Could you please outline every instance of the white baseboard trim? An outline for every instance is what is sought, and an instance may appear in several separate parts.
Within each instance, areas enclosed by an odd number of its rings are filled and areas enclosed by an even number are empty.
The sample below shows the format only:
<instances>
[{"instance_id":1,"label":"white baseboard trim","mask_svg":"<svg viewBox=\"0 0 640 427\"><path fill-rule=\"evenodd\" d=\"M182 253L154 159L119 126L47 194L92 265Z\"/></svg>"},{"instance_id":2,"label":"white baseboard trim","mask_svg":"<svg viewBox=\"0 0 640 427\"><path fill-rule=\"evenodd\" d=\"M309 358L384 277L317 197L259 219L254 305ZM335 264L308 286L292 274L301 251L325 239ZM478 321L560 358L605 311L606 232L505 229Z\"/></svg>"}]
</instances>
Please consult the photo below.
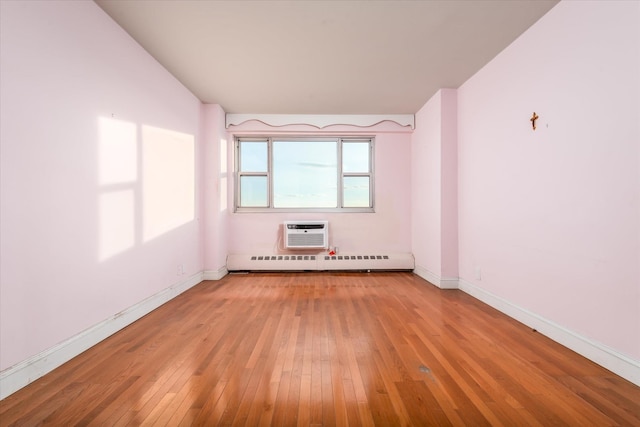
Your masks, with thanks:
<instances>
[{"instance_id":1,"label":"white baseboard trim","mask_svg":"<svg viewBox=\"0 0 640 427\"><path fill-rule=\"evenodd\" d=\"M457 278L441 278L440 281L440 288L443 289L459 289L459 279Z\"/></svg>"},{"instance_id":2,"label":"white baseboard trim","mask_svg":"<svg viewBox=\"0 0 640 427\"><path fill-rule=\"evenodd\" d=\"M220 280L229 273L226 267L226 266L216 270L205 270L203 273L203 280Z\"/></svg>"},{"instance_id":3,"label":"white baseboard trim","mask_svg":"<svg viewBox=\"0 0 640 427\"><path fill-rule=\"evenodd\" d=\"M413 272L417 275L439 288L444 289L458 289L458 278L442 278L434 273L425 268L421 266L415 266Z\"/></svg>"},{"instance_id":4,"label":"white baseboard trim","mask_svg":"<svg viewBox=\"0 0 640 427\"><path fill-rule=\"evenodd\" d=\"M615 350L569 330L564 327L516 305L483 289L459 278L459 289L505 314L534 329L553 340L598 364L640 387L640 361L631 359Z\"/></svg>"},{"instance_id":5,"label":"white baseboard trim","mask_svg":"<svg viewBox=\"0 0 640 427\"><path fill-rule=\"evenodd\" d=\"M0 372L0 400L1 400L48 373L115 333L139 319L185 291L203 281L203 273L199 272L189 278L159 292L111 317L50 348Z\"/></svg>"}]
</instances>

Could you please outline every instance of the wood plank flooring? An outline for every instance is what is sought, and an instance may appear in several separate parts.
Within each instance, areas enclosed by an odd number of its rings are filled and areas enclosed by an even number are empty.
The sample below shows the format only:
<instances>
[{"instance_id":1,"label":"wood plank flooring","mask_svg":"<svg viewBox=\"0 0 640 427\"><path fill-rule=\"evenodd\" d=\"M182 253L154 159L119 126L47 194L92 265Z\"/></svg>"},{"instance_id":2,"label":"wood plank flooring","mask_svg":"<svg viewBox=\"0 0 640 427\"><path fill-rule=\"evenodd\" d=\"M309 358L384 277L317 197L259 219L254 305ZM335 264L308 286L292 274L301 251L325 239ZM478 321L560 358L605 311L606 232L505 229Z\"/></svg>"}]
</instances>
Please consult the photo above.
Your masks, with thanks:
<instances>
[{"instance_id":1,"label":"wood plank flooring","mask_svg":"<svg viewBox=\"0 0 640 427\"><path fill-rule=\"evenodd\" d=\"M228 276L217 282L205 281L37 381L0 402L0 425L42 425L171 426L188 425L367 426L438 425L544 426L555 425L588 426L640 426L640 388L606 370L457 290L440 290L411 273L273 273Z\"/></svg>"}]
</instances>

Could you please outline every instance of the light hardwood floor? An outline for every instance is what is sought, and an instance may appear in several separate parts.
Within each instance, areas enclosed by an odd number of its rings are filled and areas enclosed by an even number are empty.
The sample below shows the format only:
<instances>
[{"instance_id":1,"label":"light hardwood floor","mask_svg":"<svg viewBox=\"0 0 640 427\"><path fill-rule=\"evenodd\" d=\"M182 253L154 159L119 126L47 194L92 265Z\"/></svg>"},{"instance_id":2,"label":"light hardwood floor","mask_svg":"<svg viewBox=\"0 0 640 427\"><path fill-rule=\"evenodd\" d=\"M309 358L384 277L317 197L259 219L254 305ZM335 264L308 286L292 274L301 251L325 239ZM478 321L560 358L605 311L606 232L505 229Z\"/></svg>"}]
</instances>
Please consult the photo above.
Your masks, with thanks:
<instances>
[{"instance_id":1,"label":"light hardwood floor","mask_svg":"<svg viewBox=\"0 0 640 427\"><path fill-rule=\"evenodd\" d=\"M439 289L410 273L275 273L228 276L218 282L203 282L49 374L0 402L0 425L41 425L248 425L369 425L570 426L640 425L640 388L522 325L460 291Z\"/></svg>"}]
</instances>

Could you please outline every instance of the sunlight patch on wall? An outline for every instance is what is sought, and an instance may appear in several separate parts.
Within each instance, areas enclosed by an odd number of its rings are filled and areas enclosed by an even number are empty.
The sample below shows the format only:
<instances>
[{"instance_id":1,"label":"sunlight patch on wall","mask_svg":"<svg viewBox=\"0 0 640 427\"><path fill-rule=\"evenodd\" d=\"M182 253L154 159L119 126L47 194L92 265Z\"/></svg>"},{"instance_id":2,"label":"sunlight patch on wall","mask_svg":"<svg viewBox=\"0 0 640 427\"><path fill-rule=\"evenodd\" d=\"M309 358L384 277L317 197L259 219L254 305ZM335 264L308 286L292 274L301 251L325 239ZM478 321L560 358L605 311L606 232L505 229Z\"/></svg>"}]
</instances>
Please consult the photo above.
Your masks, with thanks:
<instances>
[{"instance_id":1,"label":"sunlight patch on wall","mask_svg":"<svg viewBox=\"0 0 640 427\"><path fill-rule=\"evenodd\" d=\"M99 195L98 206L99 222L99 260L103 261L123 251L133 247L135 243L135 205L134 189L128 190L111 191Z\"/></svg>"},{"instance_id":2,"label":"sunlight patch on wall","mask_svg":"<svg viewBox=\"0 0 640 427\"><path fill-rule=\"evenodd\" d=\"M138 165L137 128L136 124L111 118L100 117L98 121L98 142L97 177L100 190L98 197L98 260L103 261L123 251L133 247L136 239L135 194L138 178Z\"/></svg>"},{"instance_id":3,"label":"sunlight patch on wall","mask_svg":"<svg viewBox=\"0 0 640 427\"><path fill-rule=\"evenodd\" d=\"M195 169L194 136L189 134L148 126L142 126L142 156L143 224L143 238L145 242L193 220L195 211Z\"/></svg>"},{"instance_id":4,"label":"sunlight patch on wall","mask_svg":"<svg viewBox=\"0 0 640 427\"><path fill-rule=\"evenodd\" d=\"M107 185L133 182L137 180L137 129L135 124L105 117L99 119L98 175L98 181L99 185Z\"/></svg>"}]
</instances>

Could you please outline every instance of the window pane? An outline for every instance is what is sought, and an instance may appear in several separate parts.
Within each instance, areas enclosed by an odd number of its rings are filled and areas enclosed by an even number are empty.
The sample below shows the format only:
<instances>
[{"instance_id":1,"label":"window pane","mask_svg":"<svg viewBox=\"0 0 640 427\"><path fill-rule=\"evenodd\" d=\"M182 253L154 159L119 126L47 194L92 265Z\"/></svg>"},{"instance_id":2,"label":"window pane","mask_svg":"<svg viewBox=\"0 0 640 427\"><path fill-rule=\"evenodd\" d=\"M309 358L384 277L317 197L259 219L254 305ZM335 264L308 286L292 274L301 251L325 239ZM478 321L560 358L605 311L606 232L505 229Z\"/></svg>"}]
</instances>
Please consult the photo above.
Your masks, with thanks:
<instances>
[{"instance_id":1,"label":"window pane","mask_svg":"<svg viewBox=\"0 0 640 427\"><path fill-rule=\"evenodd\" d=\"M344 142L342 146L343 173L366 173L370 172L369 163L370 156L369 155L369 148L370 144L367 142Z\"/></svg>"},{"instance_id":2,"label":"window pane","mask_svg":"<svg viewBox=\"0 0 640 427\"><path fill-rule=\"evenodd\" d=\"M307 207L328 208L337 207L337 141L273 141L273 199L274 207L281 208L300 208Z\"/></svg>"},{"instance_id":3,"label":"window pane","mask_svg":"<svg viewBox=\"0 0 640 427\"><path fill-rule=\"evenodd\" d=\"M343 203L344 207L370 207L370 188L369 177L344 177L343 180L344 185L343 194L344 201Z\"/></svg>"},{"instance_id":4,"label":"window pane","mask_svg":"<svg viewBox=\"0 0 640 427\"><path fill-rule=\"evenodd\" d=\"M267 172L268 164L268 145L266 141L240 141L240 172Z\"/></svg>"},{"instance_id":5,"label":"window pane","mask_svg":"<svg viewBox=\"0 0 640 427\"><path fill-rule=\"evenodd\" d=\"M268 207L268 182L266 176L240 176L240 207Z\"/></svg>"}]
</instances>

